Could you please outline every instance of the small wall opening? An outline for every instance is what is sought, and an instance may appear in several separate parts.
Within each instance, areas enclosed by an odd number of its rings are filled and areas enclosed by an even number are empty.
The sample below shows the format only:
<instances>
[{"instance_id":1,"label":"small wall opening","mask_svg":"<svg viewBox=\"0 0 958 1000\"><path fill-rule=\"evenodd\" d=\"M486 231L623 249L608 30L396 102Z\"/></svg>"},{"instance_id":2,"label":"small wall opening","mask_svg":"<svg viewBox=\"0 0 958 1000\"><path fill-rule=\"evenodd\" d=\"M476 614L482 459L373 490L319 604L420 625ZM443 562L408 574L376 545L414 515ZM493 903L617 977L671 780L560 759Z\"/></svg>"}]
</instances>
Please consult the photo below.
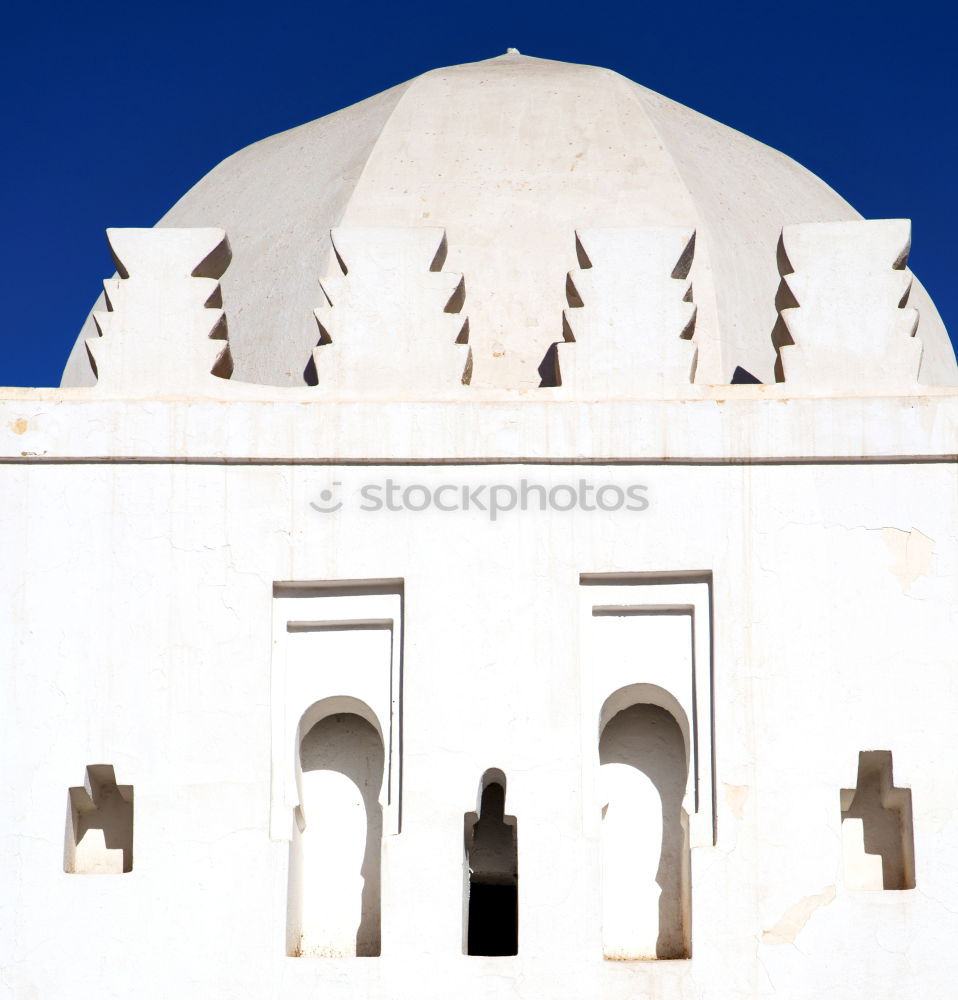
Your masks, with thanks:
<instances>
[{"instance_id":1,"label":"small wall opening","mask_svg":"<svg viewBox=\"0 0 958 1000\"><path fill-rule=\"evenodd\" d=\"M63 871L69 873L94 874L117 874L133 871L133 785L117 785L113 765L100 764L87 766L85 786L70 787Z\"/></svg>"},{"instance_id":2,"label":"small wall opening","mask_svg":"<svg viewBox=\"0 0 958 1000\"><path fill-rule=\"evenodd\" d=\"M479 811L465 814L466 911L465 916L465 953L474 956L509 956L518 954L518 874L516 817L505 815L506 781L501 771L487 772L482 782Z\"/></svg>"},{"instance_id":3,"label":"small wall opening","mask_svg":"<svg viewBox=\"0 0 958 1000\"><path fill-rule=\"evenodd\" d=\"M321 718L300 738L299 757L301 768L300 799L291 840L287 945L289 954L310 957L369 957L381 954L381 851L383 816L379 798L383 783L385 754L382 737L375 726L359 714L341 712Z\"/></svg>"},{"instance_id":4,"label":"small wall opening","mask_svg":"<svg viewBox=\"0 0 958 1000\"><path fill-rule=\"evenodd\" d=\"M601 797L603 805L601 831L603 948L605 958L613 960L674 959L690 958L690 875L688 819L683 807L689 768L684 735L673 714L656 704L635 704L615 714L601 732L599 744Z\"/></svg>"},{"instance_id":5,"label":"small wall opening","mask_svg":"<svg viewBox=\"0 0 958 1000\"><path fill-rule=\"evenodd\" d=\"M891 751L864 751L860 753L856 788L841 789L843 863L845 884L848 889L871 890L899 890L915 888L914 847L911 789L894 787L892 755Z\"/></svg>"}]
</instances>

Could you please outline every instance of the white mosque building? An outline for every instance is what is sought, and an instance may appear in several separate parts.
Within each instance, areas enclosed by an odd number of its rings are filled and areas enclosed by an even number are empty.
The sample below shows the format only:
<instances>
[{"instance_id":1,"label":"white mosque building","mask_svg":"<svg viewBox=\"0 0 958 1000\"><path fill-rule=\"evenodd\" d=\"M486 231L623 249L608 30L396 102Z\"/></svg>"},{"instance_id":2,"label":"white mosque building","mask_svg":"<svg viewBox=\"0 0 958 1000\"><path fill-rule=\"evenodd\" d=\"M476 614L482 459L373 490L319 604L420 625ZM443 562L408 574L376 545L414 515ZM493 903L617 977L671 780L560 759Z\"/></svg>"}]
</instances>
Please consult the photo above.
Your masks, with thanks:
<instances>
[{"instance_id":1,"label":"white mosque building","mask_svg":"<svg viewBox=\"0 0 958 1000\"><path fill-rule=\"evenodd\" d=\"M642 1000L943 1000L956 994L958 921L958 366L938 311L908 267L909 222L863 219L827 185L784 155L607 70L509 54L428 73L363 102L235 153L193 187L152 230L107 230L117 269L79 336L59 388L0 389L2 738L0 998L267 1000Z\"/></svg>"}]
</instances>

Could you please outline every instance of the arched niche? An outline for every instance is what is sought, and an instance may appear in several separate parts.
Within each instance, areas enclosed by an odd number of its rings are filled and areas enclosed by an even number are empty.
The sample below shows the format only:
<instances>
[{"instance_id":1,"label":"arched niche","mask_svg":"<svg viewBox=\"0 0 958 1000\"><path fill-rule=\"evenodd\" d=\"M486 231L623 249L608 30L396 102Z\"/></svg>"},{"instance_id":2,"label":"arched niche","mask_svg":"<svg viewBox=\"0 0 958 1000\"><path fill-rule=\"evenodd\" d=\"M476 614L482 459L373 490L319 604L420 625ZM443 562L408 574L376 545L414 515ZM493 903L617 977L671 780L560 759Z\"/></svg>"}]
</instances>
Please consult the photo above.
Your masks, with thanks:
<instances>
[{"instance_id":1,"label":"arched niche","mask_svg":"<svg viewBox=\"0 0 958 1000\"><path fill-rule=\"evenodd\" d=\"M602 809L601 845L602 863L602 933L604 957L617 960L675 959L690 957L690 886L688 812L685 804L689 791L690 730L687 717L675 698L656 685L636 684L617 690L602 706L599 733L599 786Z\"/></svg>"},{"instance_id":2,"label":"arched niche","mask_svg":"<svg viewBox=\"0 0 958 1000\"><path fill-rule=\"evenodd\" d=\"M612 718L625 709L637 704L646 704L660 707L672 716L682 735L685 751L686 766L685 792L682 805L688 816L696 811L695 794L695 778L691 765L693 757L693 731L688 715L679 700L670 692L661 686L649 683L635 683L619 688L607 697L599 713L598 728L599 739Z\"/></svg>"},{"instance_id":3,"label":"arched niche","mask_svg":"<svg viewBox=\"0 0 958 1000\"><path fill-rule=\"evenodd\" d=\"M296 759L302 734L319 718L304 719L304 712L323 713L354 710L381 732L386 750L386 773L384 779L384 836L398 835L401 824L402 752L402 580L327 581L276 582L273 591L273 640L270 673L270 838L275 841L288 841L291 829L289 817L300 801ZM345 695L353 700L353 707L335 708L335 701Z\"/></svg>"},{"instance_id":4,"label":"arched niche","mask_svg":"<svg viewBox=\"0 0 958 1000\"><path fill-rule=\"evenodd\" d=\"M582 728L583 794L588 807L583 817L586 836L599 837L601 823L595 788L598 770L594 763L597 724L605 725L612 714L633 703L643 702L661 705L673 715L681 727L686 742L690 764L684 807L689 816L691 847L713 846L716 834L712 687L712 573L698 572L583 574L580 578L580 622L579 639L583 703Z\"/></svg>"},{"instance_id":5,"label":"arched niche","mask_svg":"<svg viewBox=\"0 0 958 1000\"><path fill-rule=\"evenodd\" d=\"M287 953L312 957L363 957L381 954L381 854L385 747L380 723L368 705L354 698L336 695L313 704L302 716L296 731L295 767L298 803L294 811L290 855L287 925Z\"/></svg>"}]
</instances>

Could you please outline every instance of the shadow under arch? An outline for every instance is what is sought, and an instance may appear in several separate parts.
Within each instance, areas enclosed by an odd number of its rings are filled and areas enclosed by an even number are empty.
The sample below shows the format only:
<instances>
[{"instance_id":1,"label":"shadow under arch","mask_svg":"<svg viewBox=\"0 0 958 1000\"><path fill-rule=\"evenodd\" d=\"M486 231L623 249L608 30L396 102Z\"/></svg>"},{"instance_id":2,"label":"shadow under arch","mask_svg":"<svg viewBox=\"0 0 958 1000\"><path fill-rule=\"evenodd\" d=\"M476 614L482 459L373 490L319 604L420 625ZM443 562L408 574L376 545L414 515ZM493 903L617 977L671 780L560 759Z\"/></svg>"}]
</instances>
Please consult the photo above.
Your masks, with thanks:
<instances>
[{"instance_id":1,"label":"shadow under arch","mask_svg":"<svg viewBox=\"0 0 958 1000\"><path fill-rule=\"evenodd\" d=\"M668 691L652 684L635 684L621 688L606 700L600 713L598 745L603 809L602 851L603 861L603 949L607 959L673 959L690 957L690 889L688 811L691 733L687 716L678 702Z\"/></svg>"},{"instance_id":2,"label":"shadow under arch","mask_svg":"<svg viewBox=\"0 0 958 1000\"><path fill-rule=\"evenodd\" d=\"M598 729L598 735L600 739L605 728L612 718L624 709L639 704L646 704L658 706L672 715L682 733L687 761L691 759L692 733L689 719L679 700L667 690L658 685L642 682L621 687L607 697L600 710Z\"/></svg>"},{"instance_id":3,"label":"shadow under arch","mask_svg":"<svg viewBox=\"0 0 958 1000\"><path fill-rule=\"evenodd\" d=\"M296 731L295 761L297 798L290 850L287 944L288 954L321 957L378 956L381 948L381 848L384 806L380 800L385 770L385 746L381 727L375 713L363 701L347 696L335 696L317 701L303 713Z\"/></svg>"}]
</instances>

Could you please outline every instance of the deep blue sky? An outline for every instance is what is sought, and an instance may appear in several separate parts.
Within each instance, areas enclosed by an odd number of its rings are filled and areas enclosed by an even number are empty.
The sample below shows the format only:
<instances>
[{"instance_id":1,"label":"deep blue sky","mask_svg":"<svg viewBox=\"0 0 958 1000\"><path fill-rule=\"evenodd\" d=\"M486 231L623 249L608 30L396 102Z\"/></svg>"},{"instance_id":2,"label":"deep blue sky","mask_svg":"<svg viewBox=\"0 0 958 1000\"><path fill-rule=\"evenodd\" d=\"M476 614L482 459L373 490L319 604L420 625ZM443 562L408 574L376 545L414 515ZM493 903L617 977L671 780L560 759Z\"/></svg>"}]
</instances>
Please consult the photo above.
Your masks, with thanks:
<instances>
[{"instance_id":1,"label":"deep blue sky","mask_svg":"<svg viewBox=\"0 0 958 1000\"><path fill-rule=\"evenodd\" d=\"M5 8L0 87L5 154L0 167L5 344L0 361L0 385L56 385L79 327L112 266L102 231L108 226L151 226L188 188L225 156L252 141L329 113L436 66L488 58L513 45L526 54L606 66L784 151L821 176L868 218L909 217L913 220L912 266L931 292L953 337L958 333L958 284L955 280L958 74L954 54L958 18L947 3L733 3L484 2L477 4L394 2L310 4L229 3L24 4Z\"/></svg>"}]
</instances>

